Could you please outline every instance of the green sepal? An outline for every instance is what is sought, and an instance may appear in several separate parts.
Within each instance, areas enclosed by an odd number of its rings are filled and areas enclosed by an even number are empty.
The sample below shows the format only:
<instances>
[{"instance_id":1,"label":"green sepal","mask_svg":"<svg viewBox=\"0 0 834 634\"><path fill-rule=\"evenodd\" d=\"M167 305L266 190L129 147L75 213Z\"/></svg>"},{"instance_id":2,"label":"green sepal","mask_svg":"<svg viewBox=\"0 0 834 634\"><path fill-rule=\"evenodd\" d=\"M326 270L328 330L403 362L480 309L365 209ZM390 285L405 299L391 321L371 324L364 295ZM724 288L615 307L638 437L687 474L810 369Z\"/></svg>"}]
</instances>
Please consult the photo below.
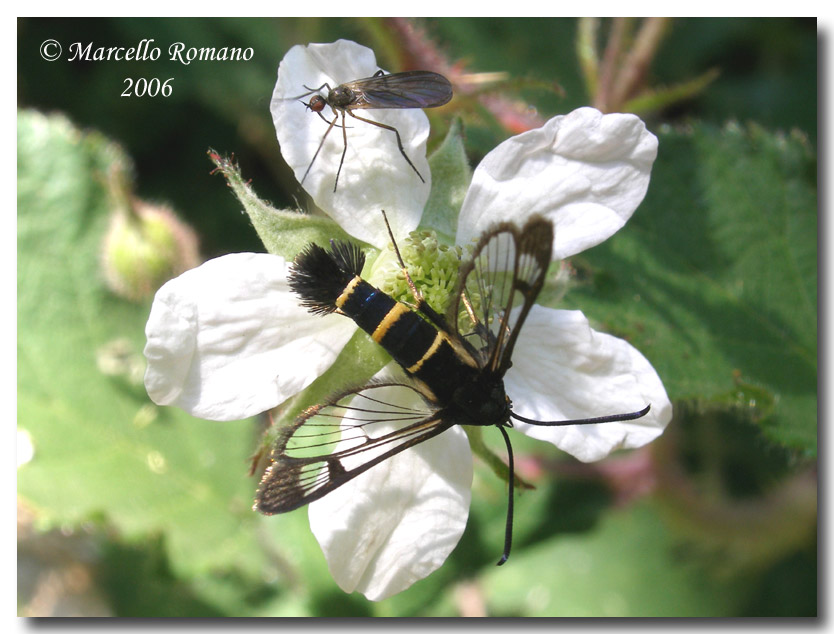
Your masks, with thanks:
<instances>
[{"instance_id":1,"label":"green sepal","mask_svg":"<svg viewBox=\"0 0 834 634\"><path fill-rule=\"evenodd\" d=\"M462 122L457 117L453 122L446 137L441 145L428 159L432 175L432 185L430 194L421 219L420 228L426 228L435 231L440 239L448 244L454 244L459 213L472 179L472 171L465 153L462 135Z\"/></svg>"},{"instance_id":2,"label":"green sepal","mask_svg":"<svg viewBox=\"0 0 834 634\"><path fill-rule=\"evenodd\" d=\"M350 236L334 221L327 216L313 215L296 210L280 210L273 207L267 202L259 198L248 181L243 178L237 165L230 159L222 156L210 149L208 155L219 171L226 179L229 186L244 208L268 253L281 256L290 261L308 244L314 242L326 246L331 239L347 240L358 243L365 250L371 247Z\"/></svg>"}]
</instances>

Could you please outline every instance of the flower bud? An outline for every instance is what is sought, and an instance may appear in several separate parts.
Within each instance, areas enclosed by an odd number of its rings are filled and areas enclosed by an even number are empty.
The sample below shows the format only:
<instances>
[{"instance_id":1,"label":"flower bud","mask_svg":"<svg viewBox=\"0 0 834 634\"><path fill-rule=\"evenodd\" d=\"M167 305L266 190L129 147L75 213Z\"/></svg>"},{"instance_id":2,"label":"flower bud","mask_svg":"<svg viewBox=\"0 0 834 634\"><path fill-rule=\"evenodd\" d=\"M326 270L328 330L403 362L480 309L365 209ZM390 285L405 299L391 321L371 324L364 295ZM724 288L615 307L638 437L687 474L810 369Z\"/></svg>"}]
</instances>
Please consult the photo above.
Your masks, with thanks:
<instances>
[{"instance_id":1,"label":"flower bud","mask_svg":"<svg viewBox=\"0 0 834 634\"><path fill-rule=\"evenodd\" d=\"M103 264L105 279L109 288L118 295L132 301L140 301L151 296L166 281L199 264L199 256L196 237L192 229L177 218L171 209L163 205L153 205L134 198L129 200L130 210L117 210L113 215L104 241Z\"/></svg>"}]
</instances>

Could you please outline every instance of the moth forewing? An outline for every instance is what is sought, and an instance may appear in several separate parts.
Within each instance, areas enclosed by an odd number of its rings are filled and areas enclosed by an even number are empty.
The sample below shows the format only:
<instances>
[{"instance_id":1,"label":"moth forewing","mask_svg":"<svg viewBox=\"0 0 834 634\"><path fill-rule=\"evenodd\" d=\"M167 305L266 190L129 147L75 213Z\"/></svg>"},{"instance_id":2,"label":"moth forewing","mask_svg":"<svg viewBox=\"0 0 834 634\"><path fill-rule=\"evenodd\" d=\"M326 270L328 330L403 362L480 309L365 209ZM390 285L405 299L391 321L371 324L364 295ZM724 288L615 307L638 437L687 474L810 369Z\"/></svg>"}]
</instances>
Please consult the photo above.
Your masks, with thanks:
<instances>
[{"instance_id":1,"label":"moth forewing","mask_svg":"<svg viewBox=\"0 0 834 634\"><path fill-rule=\"evenodd\" d=\"M453 423L441 420L416 387L401 383L374 382L361 388L347 390L335 395L322 404L308 409L281 435L271 456L272 464L264 474L256 496L256 509L267 514L287 512L317 499L390 457L451 427Z\"/></svg>"},{"instance_id":2,"label":"moth forewing","mask_svg":"<svg viewBox=\"0 0 834 634\"><path fill-rule=\"evenodd\" d=\"M553 235L553 226L551 222L539 216L532 216L517 235L517 246L515 270L512 293L521 294L522 300L519 304L516 297L511 298L510 309L504 311L504 320L507 326L503 331L505 338L503 345L493 358L494 367L502 374L508 369L515 343L525 319L532 308L543 286L552 255ZM517 314L513 314L516 306L519 310Z\"/></svg>"},{"instance_id":3,"label":"moth forewing","mask_svg":"<svg viewBox=\"0 0 834 634\"><path fill-rule=\"evenodd\" d=\"M446 317L455 326L457 334L477 350L485 368L496 371L507 369L515 340L522 324L542 287L552 252L553 231L551 223L542 217L534 216L521 229L510 223L498 224L482 236L474 248L471 260L462 268L454 301Z\"/></svg>"}]
</instances>

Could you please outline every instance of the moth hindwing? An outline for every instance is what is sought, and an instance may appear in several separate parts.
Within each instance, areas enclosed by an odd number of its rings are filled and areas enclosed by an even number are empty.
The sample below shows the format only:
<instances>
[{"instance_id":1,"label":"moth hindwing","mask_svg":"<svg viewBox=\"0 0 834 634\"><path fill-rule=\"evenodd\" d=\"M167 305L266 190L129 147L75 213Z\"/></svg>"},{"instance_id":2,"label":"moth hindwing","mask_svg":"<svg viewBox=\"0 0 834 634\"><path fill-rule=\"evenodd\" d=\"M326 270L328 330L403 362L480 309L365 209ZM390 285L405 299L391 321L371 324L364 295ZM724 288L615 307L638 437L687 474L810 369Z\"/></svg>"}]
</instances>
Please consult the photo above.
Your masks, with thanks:
<instances>
[{"instance_id":1,"label":"moth hindwing","mask_svg":"<svg viewBox=\"0 0 834 634\"><path fill-rule=\"evenodd\" d=\"M455 423L442 418L439 411L428 404L416 388L408 384L380 381L355 389L348 389L305 411L293 424L282 431L272 455L272 463L265 472L257 493L256 508L266 514L288 512L319 498L390 457L416 444L440 434Z\"/></svg>"}]
</instances>

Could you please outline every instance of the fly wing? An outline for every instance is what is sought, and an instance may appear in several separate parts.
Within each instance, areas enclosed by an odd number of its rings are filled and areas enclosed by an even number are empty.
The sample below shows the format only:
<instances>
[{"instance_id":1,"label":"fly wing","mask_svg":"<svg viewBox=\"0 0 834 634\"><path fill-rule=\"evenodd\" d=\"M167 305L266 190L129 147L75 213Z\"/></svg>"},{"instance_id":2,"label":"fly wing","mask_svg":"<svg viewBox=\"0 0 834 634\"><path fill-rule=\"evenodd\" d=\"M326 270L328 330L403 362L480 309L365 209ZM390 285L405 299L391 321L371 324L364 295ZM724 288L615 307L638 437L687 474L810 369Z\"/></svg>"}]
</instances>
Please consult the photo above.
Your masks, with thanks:
<instances>
[{"instance_id":1,"label":"fly wing","mask_svg":"<svg viewBox=\"0 0 834 634\"><path fill-rule=\"evenodd\" d=\"M474 249L472 259L464 264L461 271L455 298L446 317L459 337L473 348L481 366L502 376L509 367L514 344L525 319L541 290L551 258L553 238L553 224L541 216L533 216L521 229L510 223L501 223L492 227L483 234Z\"/></svg>"},{"instance_id":2,"label":"fly wing","mask_svg":"<svg viewBox=\"0 0 834 634\"><path fill-rule=\"evenodd\" d=\"M407 71L403 72L376 76L345 83L344 85L352 90L358 98L347 108L376 109L428 108L444 105L451 99L453 93L451 83L442 75L429 71Z\"/></svg>"},{"instance_id":3,"label":"fly wing","mask_svg":"<svg viewBox=\"0 0 834 634\"><path fill-rule=\"evenodd\" d=\"M293 510L322 497L370 468L410 447L436 436L455 424L442 418L442 411L427 405L418 390L412 385L388 382L373 382L363 387L344 391L309 409L282 433L271 456L271 464L265 472L256 495L255 508L265 514L281 513Z\"/></svg>"}]
</instances>

